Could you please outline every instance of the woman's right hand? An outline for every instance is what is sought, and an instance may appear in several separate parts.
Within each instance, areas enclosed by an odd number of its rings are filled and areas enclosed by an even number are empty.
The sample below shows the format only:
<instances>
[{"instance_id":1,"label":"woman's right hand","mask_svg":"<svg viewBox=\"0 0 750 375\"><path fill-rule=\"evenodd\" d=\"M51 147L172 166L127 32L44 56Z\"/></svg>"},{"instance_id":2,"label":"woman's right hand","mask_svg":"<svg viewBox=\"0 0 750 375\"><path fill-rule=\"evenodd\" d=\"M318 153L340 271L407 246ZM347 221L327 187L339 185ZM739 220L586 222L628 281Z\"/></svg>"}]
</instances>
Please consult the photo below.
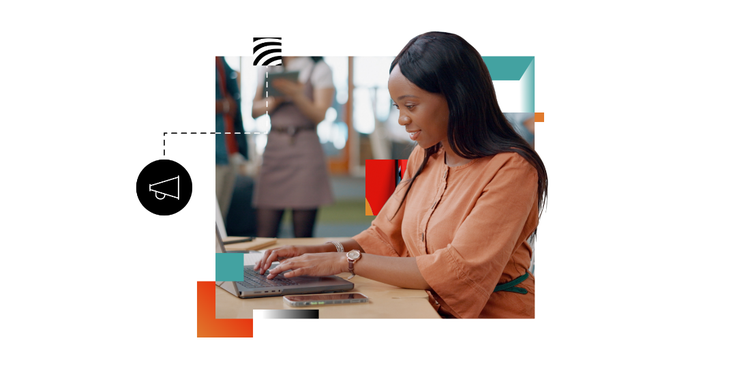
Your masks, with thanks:
<instances>
[{"instance_id":1,"label":"woman's right hand","mask_svg":"<svg viewBox=\"0 0 750 375\"><path fill-rule=\"evenodd\" d=\"M252 112L252 116L255 118L267 113L271 113L279 106L286 101L288 101L286 97L271 96L267 97L262 97L259 92L259 96L254 99L253 103Z\"/></svg>"},{"instance_id":2,"label":"woman's right hand","mask_svg":"<svg viewBox=\"0 0 750 375\"><path fill-rule=\"evenodd\" d=\"M329 244L323 244L325 245L293 246L285 246L273 249L266 250L263 255L262 259L256 263L254 269L263 275L271 266L272 262L295 257L308 253L321 253L327 251L326 246L327 245L333 248L333 245Z\"/></svg>"},{"instance_id":3,"label":"woman's right hand","mask_svg":"<svg viewBox=\"0 0 750 375\"><path fill-rule=\"evenodd\" d=\"M279 105L289 100L285 97L273 96L271 96L264 99L264 103L268 103L267 107L264 105L267 111L271 112L276 109Z\"/></svg>"}]
</instances>

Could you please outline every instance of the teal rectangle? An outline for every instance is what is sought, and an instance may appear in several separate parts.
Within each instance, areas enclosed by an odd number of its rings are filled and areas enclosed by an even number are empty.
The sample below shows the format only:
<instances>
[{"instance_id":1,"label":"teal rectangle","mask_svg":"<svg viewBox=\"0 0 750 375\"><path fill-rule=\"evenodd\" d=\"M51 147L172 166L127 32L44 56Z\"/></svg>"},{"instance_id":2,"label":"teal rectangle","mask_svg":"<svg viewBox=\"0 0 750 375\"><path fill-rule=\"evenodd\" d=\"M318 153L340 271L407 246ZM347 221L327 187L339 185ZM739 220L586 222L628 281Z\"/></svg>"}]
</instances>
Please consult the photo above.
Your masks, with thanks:
<instances>
[{"instance_id":1,"label":"teal rectangle","mask_svg":"<svg viewBox=\"0 0 750 375\"><path fill-rule=\"evenodd\" d=\"M239 254L223 253L216 253L216 281L244 281L244 254L240 253Z\"/></svg>"},{"instance_id":2,"label":"teal rectangle","mask_svg":"<svg viewBox=\"0 0 750 375\"><path fill-rule=\"evenodd\" d=\"M483 59L490 73L492 80L520 80L534 59L534 56L482 56Z\"/></svg>"}]
</instances>

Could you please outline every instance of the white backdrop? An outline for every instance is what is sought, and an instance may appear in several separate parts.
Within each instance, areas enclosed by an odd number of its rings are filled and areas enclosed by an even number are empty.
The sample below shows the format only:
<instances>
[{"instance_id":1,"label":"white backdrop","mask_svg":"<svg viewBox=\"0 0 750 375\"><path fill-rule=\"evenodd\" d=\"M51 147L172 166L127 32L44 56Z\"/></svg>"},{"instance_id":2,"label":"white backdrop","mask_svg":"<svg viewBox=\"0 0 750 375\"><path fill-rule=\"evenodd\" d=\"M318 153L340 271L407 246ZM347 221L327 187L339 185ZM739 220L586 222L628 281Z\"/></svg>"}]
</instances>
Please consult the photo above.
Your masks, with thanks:
<instances>
[{"instance_id":1,"label":"white backdrop","mask_svg":"<svg viewBox=\"0 0 750 375\"><path fill-rule=\"evenodd\" d=\"M252 373L265 370L319 372L435 372L626 373L747 371L748 307L744 265L748 264L746 183L748 122L742 115L748 101L747 25L731 2L716 1L705 7L675 2L633 2L613 8L600 2L530 2L526 5L497 3L486 9L478 2L382 2L358 7L349 2L302 2L299 6L238 2L201 6L182 3L131 2L121 6L77 2L0 6L4 58L0 59L3 187L2 281L3 289L2 331L7 353L2 366L35 374L70 368L80 373ZM252 36L282 36L284 55L349 56L394 56L415 35L432 29L460 34L484 56L535 56L536 111L545 113L545 123L537 123L536 145L549 173L549 205L541 220L537 249L536 319L531 321L418 321L396 320L310 321L256 320L254 339L196 339L196 281L213 280L214 144L211 136L166 136L166 157L179 162L190 172L194 183L191 203L175 216L157 217L140 206L134 184L142 168L162 156L163 131L213 131L214 55L250 56Z\"/></svg>"}]
</instances>

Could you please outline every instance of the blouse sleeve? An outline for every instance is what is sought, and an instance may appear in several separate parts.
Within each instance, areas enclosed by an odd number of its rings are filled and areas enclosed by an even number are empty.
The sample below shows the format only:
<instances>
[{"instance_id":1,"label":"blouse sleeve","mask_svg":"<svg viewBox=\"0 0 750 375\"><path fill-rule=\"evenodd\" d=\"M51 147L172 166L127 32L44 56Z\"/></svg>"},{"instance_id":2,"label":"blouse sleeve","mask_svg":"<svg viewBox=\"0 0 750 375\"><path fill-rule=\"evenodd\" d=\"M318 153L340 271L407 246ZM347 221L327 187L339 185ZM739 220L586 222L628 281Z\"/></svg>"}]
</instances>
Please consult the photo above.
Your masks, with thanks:
<instances>
[{"instance_id":1,"label":"blouse sleeve","mask_svg":"<svg viewBox=\"0 0 750 375\"><path fill-rule=\"evenodd\" d=\"M313 66L311 73L311 82L314 88L317 89L329 88L334 87L331 67L322 60Z\"/></svg>"},{"instance_id":2,"label":"blouse sleeve","mask_svg":"<svg viewBox=\"0 0 750 375\"><path fill-rule=\"evenodd\" d=\"M410 155L408 160L405 174L402 182L398 185L368 229L353 237L353 238L362 248L364 252L377 255L406 257L408 253L402 236L401 227L404 211L404 207L399 208L410 179L422 163L425 151L417 145Z\"/></svg>"},{"instance_id":3,"label":"blouse sleeve","mask_svg":"<svg viewBox=\"0 0 750 375\"><path fill-rule=\"evenodd\" d=\"M482 188L482 192L471 211L459 227L449 245L430 254L418 256L416 260L420 272L431 288L442 300L441 305L457 317L468 318L478 317L488 300L512 254L535 228L537 223L537 174L535 168L518 154L510 158L505 158L488 184Z\"/></svg>"}]
</instances>

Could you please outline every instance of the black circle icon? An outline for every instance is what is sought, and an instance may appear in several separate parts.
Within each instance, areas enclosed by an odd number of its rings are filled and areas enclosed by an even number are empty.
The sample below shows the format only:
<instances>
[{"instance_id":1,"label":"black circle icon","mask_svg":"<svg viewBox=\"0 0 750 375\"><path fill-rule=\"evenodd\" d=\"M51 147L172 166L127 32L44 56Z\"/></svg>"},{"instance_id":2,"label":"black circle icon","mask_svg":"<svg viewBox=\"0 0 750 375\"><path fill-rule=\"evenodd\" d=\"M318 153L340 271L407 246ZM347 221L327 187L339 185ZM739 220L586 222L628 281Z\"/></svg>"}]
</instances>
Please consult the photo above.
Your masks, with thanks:
<instances>
[{"instance_id":1,"label":"black circle icon","mask_svg":"<svg viewBox=\"0 0 750 375\"><path fill-rule=\"evenodd\" d=\"M190 199L192 192L192 181L186 169L176 162L171 160L161 159L148 164L140 173L136 184L136 190L140 203L149 211L155 214L164 216L175 214L184 208Z\"/></svg>"}]
</instances>

